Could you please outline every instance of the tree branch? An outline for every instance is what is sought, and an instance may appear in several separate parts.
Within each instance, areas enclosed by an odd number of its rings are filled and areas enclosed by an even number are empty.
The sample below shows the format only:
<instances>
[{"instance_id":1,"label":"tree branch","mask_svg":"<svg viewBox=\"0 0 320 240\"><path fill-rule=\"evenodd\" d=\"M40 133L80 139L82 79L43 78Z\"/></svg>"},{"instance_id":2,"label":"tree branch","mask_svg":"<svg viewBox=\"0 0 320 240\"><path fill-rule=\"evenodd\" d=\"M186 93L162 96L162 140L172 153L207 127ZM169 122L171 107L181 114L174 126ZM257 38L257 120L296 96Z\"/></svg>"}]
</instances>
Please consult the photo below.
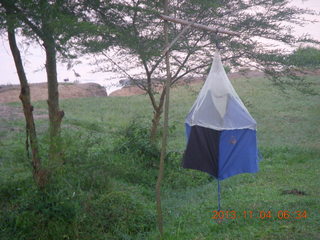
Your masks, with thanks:
<instances>
[{"instance_id":1,"label":"tree branch","mask_svg":"<svg viewBox=\"0 0 320 240\"><path fill-rule=\"evenodd\" d=\"M43 40L45 39L45 37L42 31L39 29L42 29L38 27L29 20L19 8L14 5L14 1L0 0L0 1L3 5L5 8L10 9L16 14L17 18L21 20L21 21L25 23L35 32L37 36Z\"/></svg>"},{"instance_id":2,"label":"tree branch","mask_svg":"<svg viewBox=\"0 0 320 240\"><path fill-rule=\"evenodd\" d=\"M222 33L232 35L240 36L240 33L232 31L227 30L220 28L211 27L200 24L190 22L185 20L174 18L164 15L160 14L160 17L165 20L169 21L186 25L189 25L193 27L208 31L210 31L218 33Z\"/></svg>"},{"instance_id":3,"label":"tree branch","mask_svg":"<svg viewBox=\"0 0 320 240\"><path fill-rule=\"evenodd\" d=\"M192 68L188 70L187 70L182 74L174 79L171 84L171 86L183 77L189 73L201 68L204 68L210 66L210 64L205 64L198 66L194 68Z\"/></svg>"},{"instance_id":4,"label":"tree branch","mask_svg":"<svg viewBox=\"0 0 320 240\"><path fill-rule=\"evenodd\" d=\"M204 33L195 43L191 49L192 50L187 49L189 50L187 55L184 60L180 65L177 71L173 77L171 78L174 79L178 76L178 75L187 62L191 55L194 51L195 48L199 42L204 36Z\"/></svg>"}]
</instances>

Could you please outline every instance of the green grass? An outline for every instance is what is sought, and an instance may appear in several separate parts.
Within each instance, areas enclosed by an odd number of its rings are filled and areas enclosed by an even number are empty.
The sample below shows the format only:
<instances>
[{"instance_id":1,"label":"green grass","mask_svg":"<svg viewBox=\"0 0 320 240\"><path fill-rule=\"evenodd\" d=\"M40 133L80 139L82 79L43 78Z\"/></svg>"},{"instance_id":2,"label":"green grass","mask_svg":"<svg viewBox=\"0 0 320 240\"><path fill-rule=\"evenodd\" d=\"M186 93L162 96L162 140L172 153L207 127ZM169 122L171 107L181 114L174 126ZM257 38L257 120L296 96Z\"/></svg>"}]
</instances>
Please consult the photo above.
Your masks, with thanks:
<instances>
[{"instance_id":1,"label":"green grass","mask_svg":"<svg viewBox=\"0 0 320 240\"><path fill-rule=\"evenodd\" d=\"M159 239L155 223L155 203L154 190L157 173L157 154L144 154L123 144L129 138L141 137L149 128L152 110L147 96L123 97L91 98L61 100L61 107L66 113L63 123L63 143L65 164L56 171L46 193L40 193L34 188L30 168L24 149L24 124L22 120L8 121L0 117L1 130L0 143L0 239ZM182 169L180 165L181 155L185 147L184 119L201 86L182 87L174 88L171 95L170 123L171 129L168 148L170 153L166 162L165 179L163 185L163 202L165 239L179 240L230 239L320 239L320 167L320 97L316 95L304 95L295 90L291 89L284 93L272 86L270 82L264 79L242 79L233 81L234 86L258 124L258 134L260 150L264 160L260 162L260 171L256 174L242 174L222 181L222 211L236 211L238 217L234 219L225 219L220 223L213 219L213 211L217 209L217 185L205 173ZM45 164L50 165L46 160L47 142L47 121L42 119L36 121L40 140L42 157ZM307 218L297 219L278 219L277 212L286 211L307 211ZM132 120L138 123L138 133L124 137L126 127L132 124ZM309 77L313 89L319 93L320 87L317 77ZM283 194L294 189L305 192L305 195ZM36 109L46 109L46 102L38 102L34 104ZM138 147L151 149L147 142L136 142ZM269 210L271 214L270 218L262 219L258 217ZM244 218L243 211L252 211L253 218Z\"/></svg>"}]
</instances>

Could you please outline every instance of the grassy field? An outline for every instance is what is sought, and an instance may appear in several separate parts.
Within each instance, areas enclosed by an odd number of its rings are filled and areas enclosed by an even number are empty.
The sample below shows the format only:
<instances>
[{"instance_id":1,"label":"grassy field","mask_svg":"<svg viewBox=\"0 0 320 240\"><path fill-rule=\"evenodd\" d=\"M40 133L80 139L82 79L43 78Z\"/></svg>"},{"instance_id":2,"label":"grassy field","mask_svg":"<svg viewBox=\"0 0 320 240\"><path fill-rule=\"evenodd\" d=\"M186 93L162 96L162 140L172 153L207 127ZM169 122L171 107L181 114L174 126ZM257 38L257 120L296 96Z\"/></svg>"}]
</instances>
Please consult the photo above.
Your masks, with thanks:
<instances>
[{"instance_id":1,"label":"grassy field","mask_svg":"<svg viewBox=\"0 0 320 240\"><path fill-rule=\"evenodd\" d=\"M54 164L47 161L47 121L43 119L36 120L40 141L43 164L50 169L54 169L51 183L45 192L40 192L34 186L29 165L24 146L24 119L7 119L0 117L0 239L159 239L155 221L155 196L154 192L159 154L157 147L148 143L147 137L152 111L148 98L143 96L119 97L72 99L61 101L61 107L65 112L61 145L64 150L64 165L53 168ZM184 126L184 118L195 99L200 86L173 88L171 98L169 152L166 161L165 178L163 186L163 202L165 239L181 240L242 239L320 239L320 97L316 95L304 95L292 89L284 93L272 86L270 82L264 79L242 79L233 81L234 86L258 124L258 135L260 151L263 159L260 163L260 171L256 174L242 174L222 181L222 210L236 213L236 218L224 218L220 224L212 218L217 207L217 184L204 173L182 169L180 165L181 157L185 147ZM320 87L318 78L312 77L307 79L312 83L312 88L319 93ZM35 102L35 109L46 109L46 102ZM297 211L304 213L299 220ZM291 212L290 216L282 213L285 211ZM20 106L18 102L9 106Z\"/></svg>"}]
</instances>

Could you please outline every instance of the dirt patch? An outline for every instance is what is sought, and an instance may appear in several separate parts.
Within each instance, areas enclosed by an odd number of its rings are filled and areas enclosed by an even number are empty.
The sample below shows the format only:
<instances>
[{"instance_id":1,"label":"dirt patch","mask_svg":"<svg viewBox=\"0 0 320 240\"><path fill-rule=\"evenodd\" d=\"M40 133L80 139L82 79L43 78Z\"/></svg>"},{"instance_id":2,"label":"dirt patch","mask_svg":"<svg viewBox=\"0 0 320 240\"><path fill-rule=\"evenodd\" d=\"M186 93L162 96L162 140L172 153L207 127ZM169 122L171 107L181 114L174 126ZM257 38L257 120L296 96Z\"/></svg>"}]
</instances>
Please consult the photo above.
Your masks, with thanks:
<instances>
[{"instance_id":1,"label":"dirt patch","mask_svg":"<svg viewBox=\"0 0 320 240\"><path fill-rule=\"evenodd\" d=\"M280 194L285 195L290 194L294 195L298 195L302 196L303 195L308 195L303 191L295 189L291 189L293 190L286 190L282 191L282 193Z\"/></svg>"},{"instance_id":2,"label":"dirt patch","mask_svg":"<svg viewBox=\"0 0 320 240\"><path fill-rule=\"evenodd\" d=\"M0 105L0 121L1 119L3 120L10 121L22 118L24 118L24 115L22 107L14 107L1 104ZM34 118L35 119L43 119L48 118L48 115L46 110L36 110L33 112Z\"/></svg>"},{"instance_id":3,"label":"dirt patch","mask_svg":"<svg viewBox=\"0 0 320 240\"><path fill-rule=\"evenodd\" d=\"M108 96L128 96L141 95L146 94L144 93L146 92L141 89L135 86L127 86L115 91L109 94L111 95Z\"/></svg>"},{"instance_id":4,"label":"dirt patch","mask_svg":"<svg viewBox=\"0 0 320 240\"><path fill-rule=\"evenodd\" d=\"M19 132L24 131L26 130L22 127L16 126L12 123L17 120L22 120L24 119L24 115L22 107L17 107L9 106L2 104L0 104L0 144L1 146L1 141L5 139L5 135L6 137L9 132ZM35 120L40 119L47 119L48 115L47 110L43 109L37 109L33 111L33 115Z\"/></svg>"},{"instance_id":5,"label":"dirt patch","mask_svg":"<svg viewBox=\"0 0 320 240\"><path fill-rule=\"evenodd\" d=\"M59 93L60 99L71 98L95 97L106 97L107 95L105 88L98 84L94 83L77 84L69 83L59 83ZM0 103L19 102L20 86L18 85L12 85L10 86L0 86ZM32 101L47 100L48 96L47 89L47 83L39 83L37 84L30 84L31 98Z\"/></svg>"}]
</instances>

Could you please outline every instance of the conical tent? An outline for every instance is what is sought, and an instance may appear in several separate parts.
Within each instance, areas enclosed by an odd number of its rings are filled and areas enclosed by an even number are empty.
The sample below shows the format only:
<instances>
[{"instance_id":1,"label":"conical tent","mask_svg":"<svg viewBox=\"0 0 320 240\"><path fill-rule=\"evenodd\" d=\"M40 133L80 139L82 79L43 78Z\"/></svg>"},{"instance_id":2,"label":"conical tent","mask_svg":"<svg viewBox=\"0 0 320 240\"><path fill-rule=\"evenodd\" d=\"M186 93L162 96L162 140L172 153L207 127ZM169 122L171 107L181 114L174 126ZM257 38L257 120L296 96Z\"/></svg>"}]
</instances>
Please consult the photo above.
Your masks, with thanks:
<instances>
[{"instance_id":1,"label":"conical tent","mask_svg":"<svg viewBox=\"0 0 320 240\"><path fill-rule=\"evenodd\" d=\"M187 139L187 146L183 160L183 167L203 171L208 173L217 179L222 180L237 174L244 173L254 173L258 171L258 152L256 136L256 123L237 94L227 76L221 61L219 52L216 52L214 58L208 77L189 113L186 118L185 122Z\"/></svg>"}]
</instances>

